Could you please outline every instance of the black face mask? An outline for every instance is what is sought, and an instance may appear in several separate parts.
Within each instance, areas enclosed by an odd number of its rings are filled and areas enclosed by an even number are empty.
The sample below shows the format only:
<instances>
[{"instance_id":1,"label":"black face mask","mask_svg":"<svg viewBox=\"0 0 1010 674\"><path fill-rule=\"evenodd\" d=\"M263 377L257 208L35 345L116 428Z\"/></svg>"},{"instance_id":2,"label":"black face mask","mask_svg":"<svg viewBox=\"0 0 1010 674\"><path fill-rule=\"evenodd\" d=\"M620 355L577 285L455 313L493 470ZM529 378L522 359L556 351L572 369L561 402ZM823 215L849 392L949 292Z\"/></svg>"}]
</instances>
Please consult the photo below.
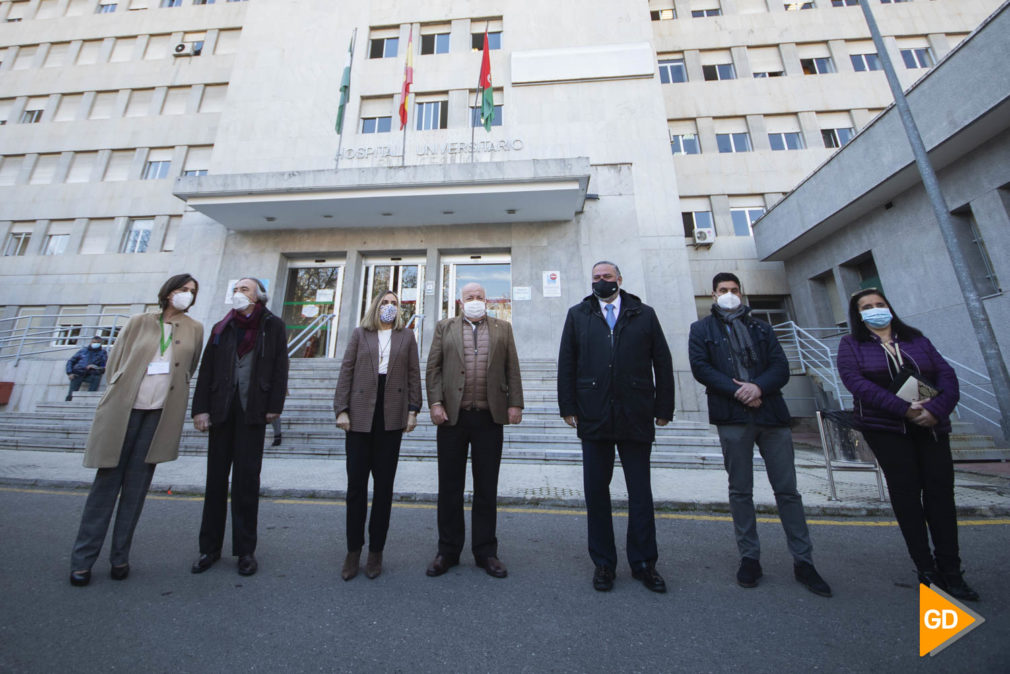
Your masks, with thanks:
<instances>
[{"instance_id":1,"label":"black face mask","mask_svg":"<svg viewBox=\"0 0 1010 674\"><path fill-rule=\"evenodd\" d=\"M593 283L592 287L594 295L601 299L607 299L614 295L618 290L618 285L616 281L599 280Z\"/></svg>"}]
</instances>

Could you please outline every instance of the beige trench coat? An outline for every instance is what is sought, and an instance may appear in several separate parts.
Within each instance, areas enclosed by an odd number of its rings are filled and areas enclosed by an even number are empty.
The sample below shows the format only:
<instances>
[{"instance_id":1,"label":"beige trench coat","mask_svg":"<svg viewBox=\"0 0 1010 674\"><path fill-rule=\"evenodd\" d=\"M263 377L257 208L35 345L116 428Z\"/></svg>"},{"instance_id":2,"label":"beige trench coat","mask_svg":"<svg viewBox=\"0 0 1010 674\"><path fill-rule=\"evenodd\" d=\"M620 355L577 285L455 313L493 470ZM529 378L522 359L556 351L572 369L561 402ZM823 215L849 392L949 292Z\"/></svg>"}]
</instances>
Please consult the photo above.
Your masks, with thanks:
<instances>
[{"instance_id":1,"label":"beige trench coat","mask_svg":"<svg viewBox=\"0 0 1010 674\"><path fill-rule=\"evenodd\" d=\"M161 337L158 312L132 316L122 330L109 356L106 371L108 387L99 403L88 439L83 464L89 468L109 468L118 465L131 411L148 365L158 351ZM178 447L188 407L189 382L197 367L202 352L203 325L183 314L172 319L173 334L170 389L145 462L153 464L175 460L178 456Z\"/></svg>"}]
</instances>

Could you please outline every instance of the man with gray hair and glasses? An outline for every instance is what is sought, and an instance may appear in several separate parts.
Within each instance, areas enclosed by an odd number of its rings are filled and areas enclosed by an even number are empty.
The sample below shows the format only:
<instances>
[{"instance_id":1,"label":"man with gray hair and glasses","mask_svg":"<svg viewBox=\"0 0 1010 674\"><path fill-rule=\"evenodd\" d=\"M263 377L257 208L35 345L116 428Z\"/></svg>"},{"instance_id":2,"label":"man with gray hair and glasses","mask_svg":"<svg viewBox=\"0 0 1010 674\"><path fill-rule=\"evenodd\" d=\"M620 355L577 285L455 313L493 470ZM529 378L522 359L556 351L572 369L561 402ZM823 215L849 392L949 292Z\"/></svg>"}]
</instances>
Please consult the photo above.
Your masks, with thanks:
<instances>
[{"instance_id":1,"label":"man with gray hair and glasses","mask_svg":"<svg viewBox=\"0 0 1010 674\"><path fill-rule=\"evenodd\" d=\"M623 280L616 263L601 260L592 267L592 293L568 311L561 342L558 363L558 396L560 412L566 423L575 428L582 442L584 487L587 509L589 554L596 567L592 584L597 591L609 591L613 586L617 563L610 495L616 448L620 455L629 497L627 556L633 576L653 592L666 592L666 583L656 569L658 554L650 469L651 446L655 438L655 425L666 426L673 417L675 389L671 355L655 310L620 288Z\"/></svg>"}]
</instances>

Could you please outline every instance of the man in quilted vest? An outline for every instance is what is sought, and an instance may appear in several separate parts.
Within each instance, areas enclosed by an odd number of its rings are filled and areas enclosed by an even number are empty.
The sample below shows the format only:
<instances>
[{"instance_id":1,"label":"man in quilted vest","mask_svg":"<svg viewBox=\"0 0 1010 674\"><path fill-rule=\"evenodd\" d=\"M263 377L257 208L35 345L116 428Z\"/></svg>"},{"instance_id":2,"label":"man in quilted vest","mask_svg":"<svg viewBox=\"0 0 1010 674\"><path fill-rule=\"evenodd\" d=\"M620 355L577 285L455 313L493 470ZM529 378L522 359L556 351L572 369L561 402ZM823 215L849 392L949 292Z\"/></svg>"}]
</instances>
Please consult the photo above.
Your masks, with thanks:
<instances>
[{"instance_id":1,"label":"man in quilted vest","mask_svg":"<svg viewBox=\"0 0 1010 674\"><path fill-rule=\"evenodd\" d=\"M498 558L496 532L497 483L502 453L504 424L519 424L522 418L523 396L519 365L511 324L487 315L486 292L479 284L469 283L460 292L461 314L438 323L427 358L426 384L431 420L437 427L438 479L438 553L426 571L429 576L440 576L458 563L465 539L463 499L468 452L471 459L474 489L471 517L471 547L477 565L496 578L507 577L507 569Z\"/></svg>"}]
</instances>

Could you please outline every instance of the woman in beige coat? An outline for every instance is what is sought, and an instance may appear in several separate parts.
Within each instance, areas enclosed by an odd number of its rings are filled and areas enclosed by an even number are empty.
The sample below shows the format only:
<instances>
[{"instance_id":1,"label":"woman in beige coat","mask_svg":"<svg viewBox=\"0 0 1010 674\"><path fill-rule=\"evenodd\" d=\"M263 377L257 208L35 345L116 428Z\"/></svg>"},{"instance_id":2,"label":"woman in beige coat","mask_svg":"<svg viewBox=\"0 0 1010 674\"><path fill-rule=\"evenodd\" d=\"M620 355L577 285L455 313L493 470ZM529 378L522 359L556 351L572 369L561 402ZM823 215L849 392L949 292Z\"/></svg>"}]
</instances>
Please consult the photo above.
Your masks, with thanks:
<instances>
[{"instance_id":1,"label":"woman in beige coat","mask_svg":"<svg viewBox=\"0 0 1010 674\"><path fill-rule=\"evenodd\" d=\"M83 466L98 469L86 503L72 555L70 583L82 587L90 582L91 568L97 559L105 538L113 511L118 501L110 558L112 579L124 580L129 572L129 552L133 534L157 463L175 460L188 406L189 381L196 369L201 353L203 326L186 315L196 298L199 284L190 274L180 274L167 279L158 294L160 312L132 316L120 333L108 359L107 368L108 387L98 406L87 443Z\"/></svg>"},{"instance_id":2,"label":"woman in beige coat","mask_svg":"<svg viewBox=\"0 0 1010 674\"><path fill-rule=\"evenodd\" d=\"M347 554L341 573L343 580L357 576L364 539L369 475L373 478L372 512L369 527L369 551L365 572L369 579L381 574L382 555L389 524L394 482L403 432L410 432L416 427L416 418L422 401L417 347L413 332L405 328L397 294L387 290L373 299L358 328L354 330L344 356L334 399L337 426L346 432L347 506L346 510Z\"/></svg>"}]
</instances>

